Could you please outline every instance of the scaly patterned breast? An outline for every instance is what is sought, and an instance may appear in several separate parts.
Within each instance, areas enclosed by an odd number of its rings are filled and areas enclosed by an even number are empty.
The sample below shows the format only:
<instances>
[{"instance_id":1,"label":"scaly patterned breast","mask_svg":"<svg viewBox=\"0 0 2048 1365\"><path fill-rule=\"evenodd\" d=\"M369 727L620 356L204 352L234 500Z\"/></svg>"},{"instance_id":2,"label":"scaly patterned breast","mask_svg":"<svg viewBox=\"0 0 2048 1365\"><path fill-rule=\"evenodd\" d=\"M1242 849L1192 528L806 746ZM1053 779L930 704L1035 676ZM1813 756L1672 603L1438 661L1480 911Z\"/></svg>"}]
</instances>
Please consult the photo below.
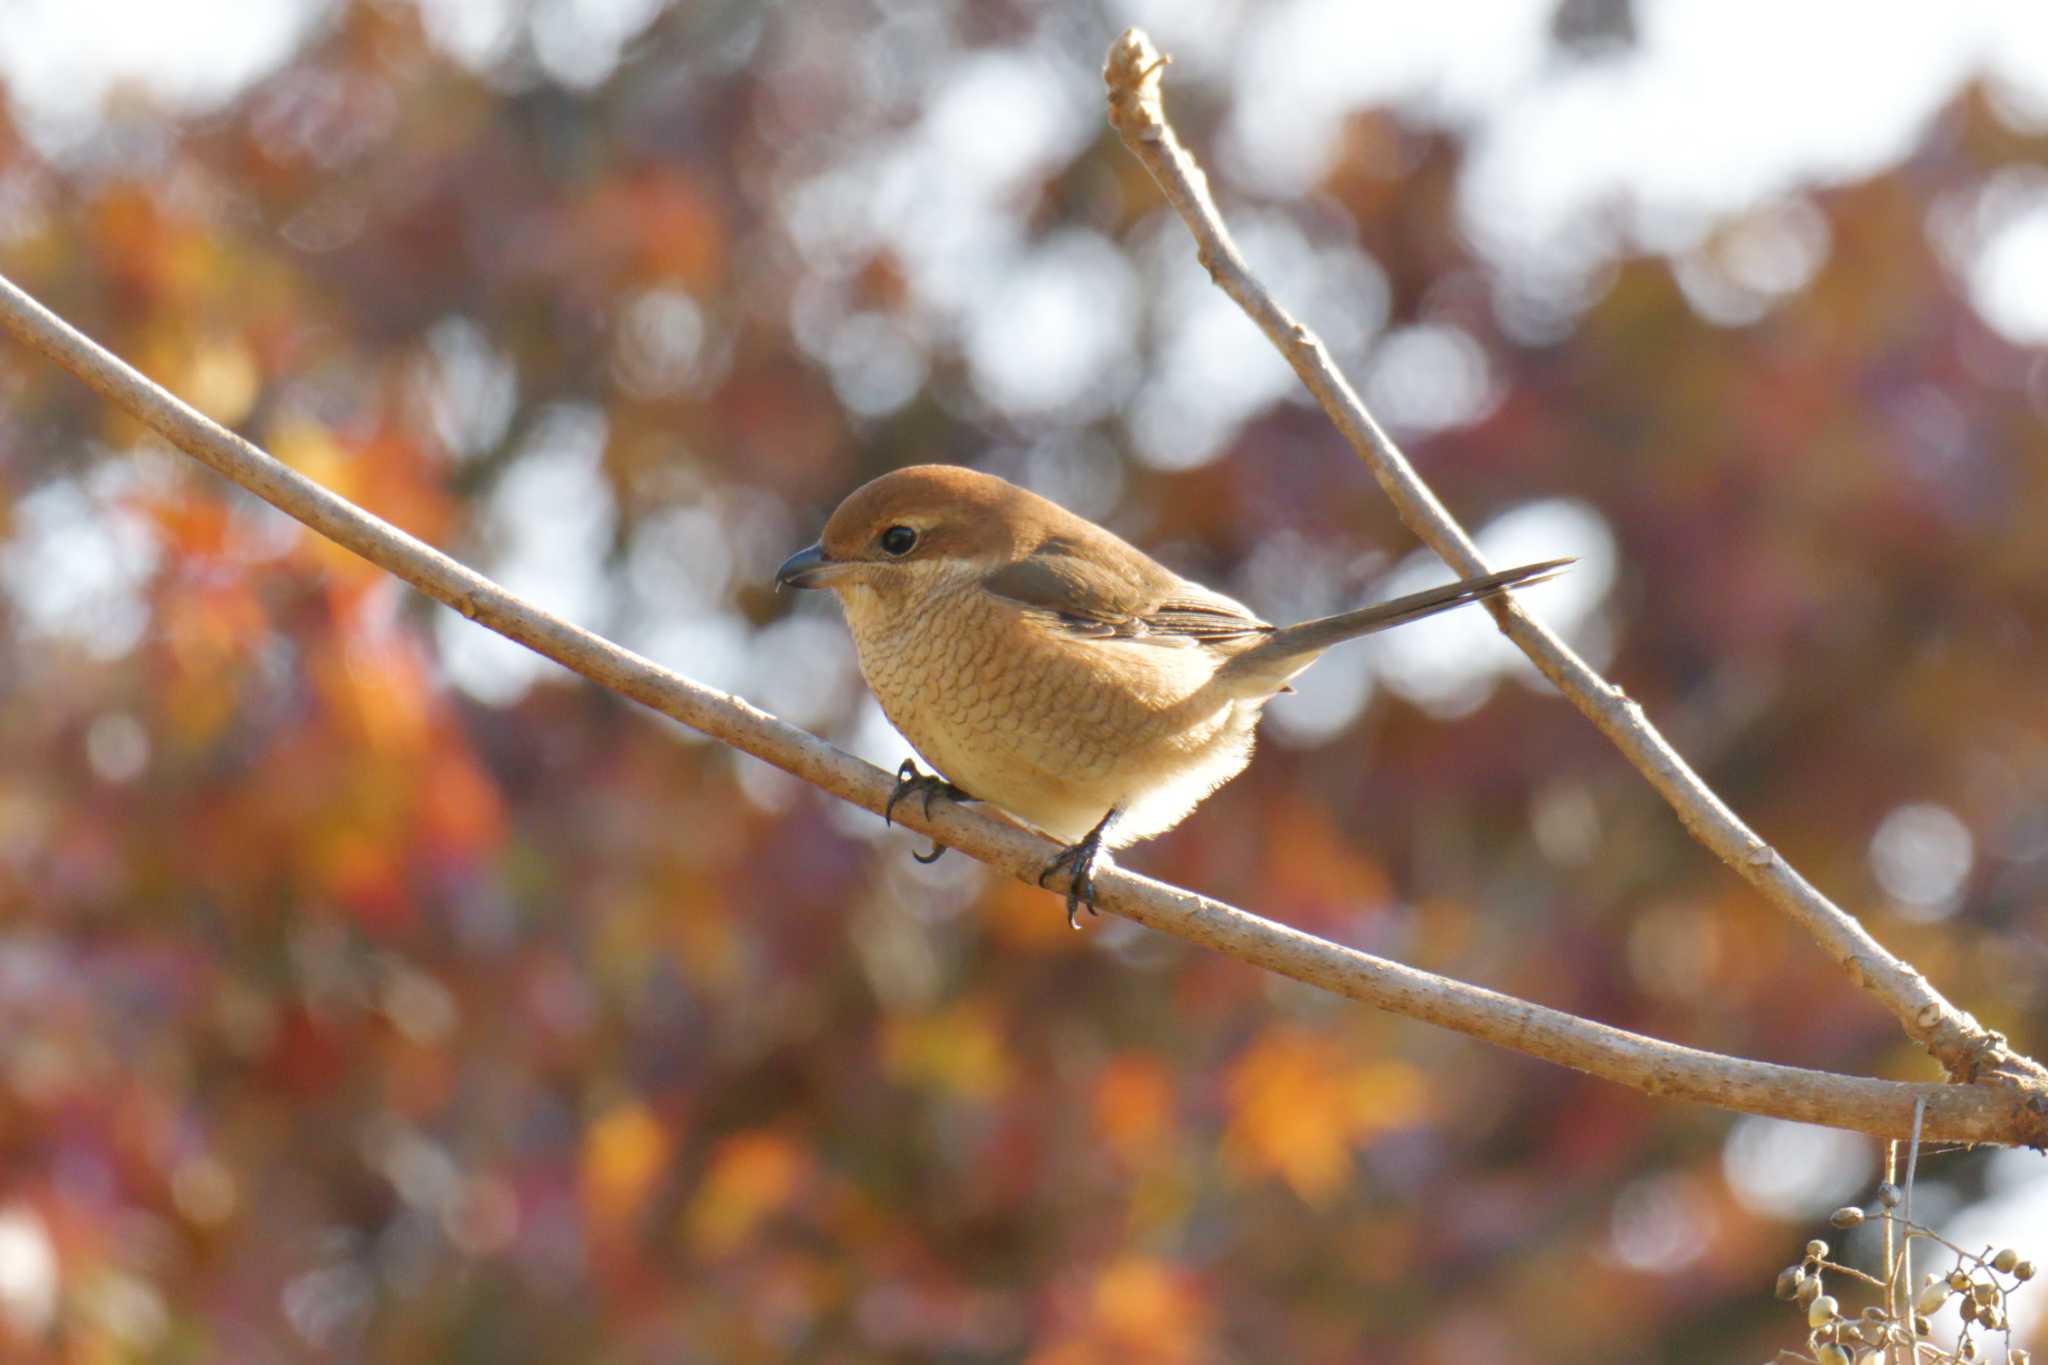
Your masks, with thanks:
<instances>
[{"instance_id":1,"label":"scaly patterned breast","mask_svg":"<svg viewBox=\"0 0 2048 1365\"><path fill-rule=\"evenodd\" d=\"M848 594L847 613L864 675L889 718L927 761L953 782L1064 840L1078 839L1112 806L1143 805L1151 814L1132 823L1128 838L1165 829L1218 783L1244 766L1255 712L1203 694L1216 662L1206 651L1077 639L1047 620L995 600L971 585L923 594L914 610L891 611L879 600Z\"/></svg>"}]
</instances>

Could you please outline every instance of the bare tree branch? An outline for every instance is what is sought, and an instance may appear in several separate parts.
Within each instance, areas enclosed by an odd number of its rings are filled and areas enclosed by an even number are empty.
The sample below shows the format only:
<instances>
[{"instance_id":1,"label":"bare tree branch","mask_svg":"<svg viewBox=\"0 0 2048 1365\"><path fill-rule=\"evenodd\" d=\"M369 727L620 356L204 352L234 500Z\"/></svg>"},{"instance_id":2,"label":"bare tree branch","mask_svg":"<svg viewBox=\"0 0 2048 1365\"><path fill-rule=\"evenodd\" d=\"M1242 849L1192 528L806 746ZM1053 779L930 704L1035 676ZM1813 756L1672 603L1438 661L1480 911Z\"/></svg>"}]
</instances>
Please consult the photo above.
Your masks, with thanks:
<instances>
[{"instance_id":1,"label":"bare tree branch","mask_svg":"<svg viewBox=\"0 0 2048 1365\"><path fill-rule=\"evenodd\" d=\"M2010 1049L2004 1039L1943 998L1921 973L1883 948L1859 922L1816 890L1702 781L1620 688L1604 680L1553 633L1504 596L1486 603L1504 632L1552 683L1606 735L1669 803L1690 833L1773 903L1801 923L1855 982L1872 992L1955 1081L2023 1080L2035 1086L2048 1082L2048 1068ZM1140 29L1129 29L1112 44L1105 69L1110 117L1127 147L1147 168L1195 239L1200 260L1218 286L1267 334L1378 480L1406 526L1463 577L1489 572L1472 541L1371 415L1314 333L1294 319L1250 272L1214 202L1204 172L1176 135L1162 110L1161 77L1167 61Z\"/></svg>"},{"instance_id":2,"label":"bare tree branch","mask_svg":"<svg viewBox=\"0 0 2048 1365\"><path fill-rule=\"evenodd\" d=\"M1142 924L1352 999L1449 1028L1659 1096L1892 1136L1909 1132L1916 1101L1924 1101L1929 1138L2014 1145L2048 1143L2048 1102L2017 1088L1903 1083L1830 1074L1725 1057L1644 1037L1346 948L1209 899L1110 866L1096 875L1099 906ZM177 399L89 340L4 278L0 280L0 324L179 448L294 518L468 617L607 687L855 804L879 812L894 782L891 776L736 698L686 679L521 600L481 575L322 488ZM1023 881L1035 881L1055 846L989 814L940 802L927 817L918 802L900 808L902 822Z\"/></svg>"}]
</instances>

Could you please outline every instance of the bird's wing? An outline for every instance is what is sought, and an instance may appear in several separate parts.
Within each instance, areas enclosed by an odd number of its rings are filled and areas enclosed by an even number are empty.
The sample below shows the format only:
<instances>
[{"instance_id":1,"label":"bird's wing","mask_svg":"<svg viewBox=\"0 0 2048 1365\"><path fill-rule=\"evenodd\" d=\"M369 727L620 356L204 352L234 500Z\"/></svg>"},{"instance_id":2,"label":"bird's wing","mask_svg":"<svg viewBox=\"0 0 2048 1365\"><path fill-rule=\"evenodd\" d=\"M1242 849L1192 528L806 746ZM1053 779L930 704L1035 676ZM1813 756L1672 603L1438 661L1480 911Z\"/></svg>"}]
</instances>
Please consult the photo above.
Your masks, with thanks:
<instances>
[{"instance_id":1,"label":"bird's wing","mask_svg":"<svg viewBox=\"0 0 2048 1365\"><path fill-rule=\"evenodd\" d=\"M1052 618L1062 630L1081 638L1140 641L1169 645L1212 644L1267 633L1272 629L1240 603L1182 579L1145 560L1142 568L1121 568L1099 555L1087 555L1070 540L1052 537L1027 556L993 571L981 582L985 591L1025 610Z\"/></svg>"}]
</instances>

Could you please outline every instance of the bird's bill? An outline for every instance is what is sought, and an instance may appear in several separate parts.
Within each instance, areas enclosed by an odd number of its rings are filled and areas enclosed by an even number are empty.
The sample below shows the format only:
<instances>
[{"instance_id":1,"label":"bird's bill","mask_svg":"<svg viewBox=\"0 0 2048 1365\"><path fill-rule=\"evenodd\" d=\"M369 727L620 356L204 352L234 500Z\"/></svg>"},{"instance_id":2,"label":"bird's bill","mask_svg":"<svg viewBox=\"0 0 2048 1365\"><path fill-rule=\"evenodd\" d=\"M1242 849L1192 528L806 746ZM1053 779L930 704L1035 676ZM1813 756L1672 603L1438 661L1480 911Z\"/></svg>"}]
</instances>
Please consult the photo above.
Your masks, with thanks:
<instances>
[{"instance_id":1,"label":"bird's bill","mask_svg":"<svg viewBox=\"0 0 2048 1365\"><path fill-rule=\"evenodd\" d=\"M824 588L857 566L853 563L832 560L826 557L821 545L815 543L791 556L776 570L775 587Z\"/></svg>"}]
</instances>

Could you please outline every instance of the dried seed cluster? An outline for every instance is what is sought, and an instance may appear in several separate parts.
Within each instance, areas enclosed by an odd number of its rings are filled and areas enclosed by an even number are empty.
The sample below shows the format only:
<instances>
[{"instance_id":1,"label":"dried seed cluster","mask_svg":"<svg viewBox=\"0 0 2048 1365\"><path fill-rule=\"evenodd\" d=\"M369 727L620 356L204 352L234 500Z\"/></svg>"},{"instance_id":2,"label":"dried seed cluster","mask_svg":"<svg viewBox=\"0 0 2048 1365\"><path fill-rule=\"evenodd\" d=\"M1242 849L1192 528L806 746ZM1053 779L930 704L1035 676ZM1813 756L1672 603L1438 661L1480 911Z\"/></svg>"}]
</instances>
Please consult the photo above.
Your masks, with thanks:
<instances>
[{"instance_id":1,"label":"dried seed cluster","mask_svg":"<svg viewBox=\"0 0 2048 1365\"><path fill-rule=\"evenodd\" d=\"M2005 1365L2030 1365L2030 1352L2011 1345L2007 1298L2036 1275L2035 1263L2013 1248L1968 1252L1898 1213L1899 1195L1894 1185L1881 1185L1874 1209L1846 1206L1830 1215L1831 1226L1843 1230L1878 1221L1890 1222L1895 1245L1903 1249L1916 1240L1943 1248L1954 1256L1954 1266L1945 1273L1929 1272L1905 1313L1893 1307L1902 1299L1896 1279L1907 1258L1899 1254L1883 1279L1829 1260L1830 1245L1819 1238L1807 1242L1802 1259L1780 1271L1773 1290L1777 1298L1796 1304L1805 1313L1808 1353L1781 1352L1779 1358L1819 1365L1884 1365L1889 1359L1909 1359L1917 1365L1969 1365L1988 1360L1986 1337L2002 1333ZM1952 1350L1931 1341L1932 1318L1955 1300L1963 1327ZM1851 1317L1829 1288L1828 1275L1880 1297Z\"/></svg>"}]
</instances>

